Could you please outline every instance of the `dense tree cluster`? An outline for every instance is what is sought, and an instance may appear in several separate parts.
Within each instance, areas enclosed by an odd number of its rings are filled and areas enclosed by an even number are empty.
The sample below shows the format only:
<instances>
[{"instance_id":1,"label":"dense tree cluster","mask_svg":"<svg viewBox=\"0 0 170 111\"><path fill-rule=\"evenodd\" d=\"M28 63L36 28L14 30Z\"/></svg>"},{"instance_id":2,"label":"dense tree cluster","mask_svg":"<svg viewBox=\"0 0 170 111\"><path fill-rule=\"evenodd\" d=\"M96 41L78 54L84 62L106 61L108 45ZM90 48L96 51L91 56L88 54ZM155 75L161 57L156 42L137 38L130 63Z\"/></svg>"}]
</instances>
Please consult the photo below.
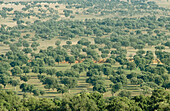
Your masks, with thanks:
<instances>
[{"instance_id":1,"label":"dense tree cluster","mask_svg":"<svg viewBox=\"0 0 170 111\"><path fill-rule=\"evenodd\" d=\"M93 111L106 110L111 111L116 110L114 111L121 110L137 110L142 111L142 110L146 111L148 110L152 111L157 110L169 110L170 108L170 100L169 102L170 95L168 92L158 89L160 90L155 90L153 91L151 96L145 96L139 95L141 96L135 96L130 99L126 97L118 97L108 98L104 99L102 94L96 92L90 93L81 93L77 95L73 96L66 96L61 100L55 99L37 98L31 97L22 99L19 97L13 92L9 91L5 92L6 91L0 91L1 105L1 109L4 110L33 110L40 111L42 110L47 111L62 110L60 111L67 110L81 110L86 111L93 110Z\"/></svg>"}]
</instances>

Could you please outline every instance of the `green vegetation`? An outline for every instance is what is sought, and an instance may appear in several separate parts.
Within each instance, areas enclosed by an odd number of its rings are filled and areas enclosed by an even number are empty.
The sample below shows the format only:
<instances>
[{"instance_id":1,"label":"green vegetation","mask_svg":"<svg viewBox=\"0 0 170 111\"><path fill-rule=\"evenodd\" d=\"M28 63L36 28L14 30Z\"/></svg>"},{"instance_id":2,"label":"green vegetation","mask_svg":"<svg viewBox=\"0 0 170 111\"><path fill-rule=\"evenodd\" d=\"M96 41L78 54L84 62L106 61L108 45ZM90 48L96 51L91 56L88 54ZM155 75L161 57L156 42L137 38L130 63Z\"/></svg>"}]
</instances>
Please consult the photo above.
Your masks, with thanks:
<instances>
[{"instance_id":1,"label":"green vegetation","mask_svg":"<svg viewBox=\"0 0 170 111\"><path fill-rule=\"evenodd\" d=\"M0 109L7 110L119 110L168 110L169 108L170 70L170 21L169 13L170 11L169 7L164 7L158 2L147 0L129 0L125 1L115 0L72 0L36 1L6 2L0 2L0 24L1 22L0 31L0 95L2 99ZM14 99L18 100L18 105L16 102L12 105ZM8 96L12 98L8 102ZM168 4L168 1L163 1Z\"/></svg>"},{"instance_id":2,"label":"green vegetation","mask_svg":"<svg viewBox=\"0 0 170 111\"><path fill-rule=\"evenodd\" d=\"M42 110L47 111L62 110L60 111L75 110L80 110L87 111L91 110L95 111L104 110L112 111L125 110L130 110L134 111L135 110L143 111L151 110L149 111L160 110L169 110L170 108L169 103L170 94L163 90L158 89L160 90L154 90L151 96L151 97L140 96L136 96L130 99L122 95L126 92L119 94L124 97L115 97L104 99L102 94L95 92L91 93L87 93L83 92L80 94L73 96L68 95L64 96L62 100L55 98L54 99L38 98L33 97L29 98L26 96L22 99L15 95L15 93L13 92L7 91L9 92L2 91L0 92L1 104L1 110L33 110L40 111Z\"/></svg>"}]
</instances>

